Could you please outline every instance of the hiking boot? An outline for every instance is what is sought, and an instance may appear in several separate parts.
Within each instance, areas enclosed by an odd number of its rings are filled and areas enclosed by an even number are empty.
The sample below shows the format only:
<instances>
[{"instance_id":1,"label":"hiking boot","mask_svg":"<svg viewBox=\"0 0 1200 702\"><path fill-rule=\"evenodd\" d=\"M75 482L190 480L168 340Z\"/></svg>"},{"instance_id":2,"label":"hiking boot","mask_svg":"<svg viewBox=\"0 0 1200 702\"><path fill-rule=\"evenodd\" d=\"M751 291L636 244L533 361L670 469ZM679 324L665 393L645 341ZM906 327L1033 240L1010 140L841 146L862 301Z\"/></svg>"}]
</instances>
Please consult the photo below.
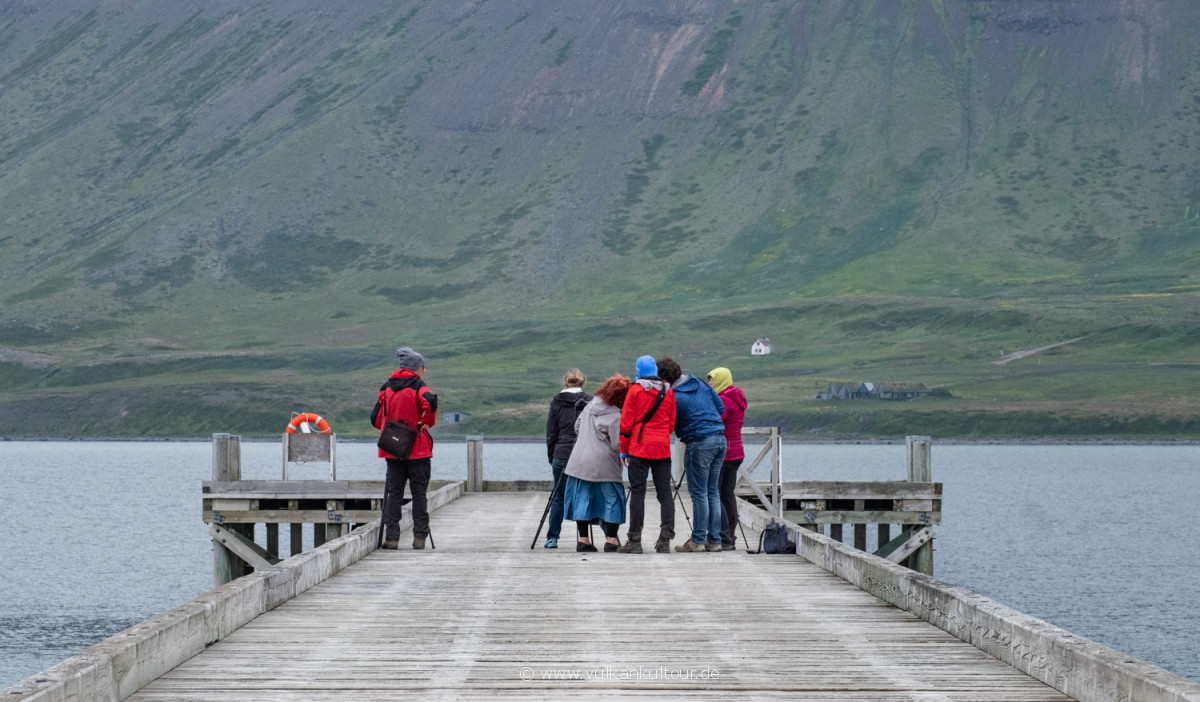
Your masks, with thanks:
<instances>
[{"instance_id":1,"label":"hiking boot","mask_svg":"<svg viewBox=\"0 0 1200 702\"><path fill-rule=\"evenodd\" d=\"M544 548L549 549L556 549L558 546L558 538L547 538Z\"/></svg>"},{"instance_id":2,"label":"hiking boot","mask_svg":"<svg viewBox=\"0 0 1200 702\"><path fill-rule=\"evenodd\" d=\"M618 552L623 553L632 553L639 554L644 553L641 544L640 533L631 533L627 535L627 541L617 549Z\"/></svg>"},{"instance_id":3,"label":"hiking boot","mask_svg":"<svg viewBox=\"0 0 1200 702\"><path fill-rule=\"evenodd\" d=\"M723 550L722 545L718 543L705 543L705 552L719 552Z\"/></svg>"},{"instance_id":4,"label":"hiking boot","mask_svg":"<svg viewBox=\"0 0 1200 702\"><path fill-rule=\"evenodd\" d=\"M706 549L704 545L689 539L682 544L675 547L676 552L704 552Z\"/></svg>"},{"instance_id":5,"label":"hiking boot","mask_svg":"<svg viewBox=\"0 0 1200 702\"><path fill-rule=\"evenodd\" d=\"M655 543L655 551L658 553L670 553L670 538L661 535Z\"/></svg>"},{"instance_id":6,"label":"hiking boot","mask_svg":"<svg viewBox=\"0 0 1200 702\"><path fill-rule=\"evenodd\" d=\"M732 551L736 550L736 545L731 543L724 543L720 546L722 551Z\"/></svg>"},{"instance_id":7,"label":"hiking boot","mask_svg":"<svg viewBox=\"0 0 1200 702\"><path fill-rule=\"evenodd\" d=\"M425 546L425 537L414 537L412 544L412 548L415 550L423 550Z\"/></svg>"},{"instance_id":8,"label":"hiking boot","mask_svg":"<svg viewBox=\"0 0 1200 702\"><path fill-rule=\"evenodd\" d=\"M398 550L398 540L391 540L383 542L382 549L389 550Z\"/></svg>"},{"instance_id":9,"label":"hiking boot","mask_svg":"<svg viewBox=\"0 0 1200 702\"><path fill-rule=\"evenodd\" d=\"M589 543L577 542L576 552L597 552L598 550L595 546Z\"/></svg>"}]
</instances>

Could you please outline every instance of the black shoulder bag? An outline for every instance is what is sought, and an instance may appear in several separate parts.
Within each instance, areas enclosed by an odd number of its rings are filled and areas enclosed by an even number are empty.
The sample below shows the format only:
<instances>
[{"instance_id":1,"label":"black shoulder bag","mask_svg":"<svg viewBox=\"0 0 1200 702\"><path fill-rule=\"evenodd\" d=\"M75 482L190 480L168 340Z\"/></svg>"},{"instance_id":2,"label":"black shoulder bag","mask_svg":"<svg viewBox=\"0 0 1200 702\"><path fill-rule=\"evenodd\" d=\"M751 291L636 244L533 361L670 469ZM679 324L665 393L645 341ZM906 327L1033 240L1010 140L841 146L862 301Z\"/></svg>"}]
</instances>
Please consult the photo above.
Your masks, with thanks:
<instances>
[{"instance_id":1,"label":"black shoulder bag","mask_svg":"<svg viewBox=\"0 0 1200 702\"><path fill-rule=\"evenodd\" d=\"M385 390L382 406L385 422L377 443L379 448L397 458L408 459L412 451L421 426L419 422L417 428L412 427L402 420L388 420L386 416L387 408L387 395ZM414 389L417 406L417 414L420 418L420 406L419 402L420 386Z\"/></svg>"}]
</instances>

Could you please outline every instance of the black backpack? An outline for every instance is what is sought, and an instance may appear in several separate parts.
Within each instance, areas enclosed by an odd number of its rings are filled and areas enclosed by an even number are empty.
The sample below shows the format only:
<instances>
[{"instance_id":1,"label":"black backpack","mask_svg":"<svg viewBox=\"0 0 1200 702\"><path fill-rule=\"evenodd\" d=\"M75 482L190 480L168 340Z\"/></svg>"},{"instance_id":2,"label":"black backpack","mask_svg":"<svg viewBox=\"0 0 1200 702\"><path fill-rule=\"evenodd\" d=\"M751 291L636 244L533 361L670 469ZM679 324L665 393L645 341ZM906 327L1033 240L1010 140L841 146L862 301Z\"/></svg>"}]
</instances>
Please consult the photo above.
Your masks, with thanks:
<instances>
[{"instance_id":1,"label":"black backpack","mask_svg":"<svg viewBox=\"0 0 1200 702\"><path fill-rule=\"evenodd\" d=\"M788 537L788 531L785 525L772 519L770 523L766 526L760 536L759 549L754 553L781 554L787 553L796 554L796 545Z\"/></svg>"}]
</instances>

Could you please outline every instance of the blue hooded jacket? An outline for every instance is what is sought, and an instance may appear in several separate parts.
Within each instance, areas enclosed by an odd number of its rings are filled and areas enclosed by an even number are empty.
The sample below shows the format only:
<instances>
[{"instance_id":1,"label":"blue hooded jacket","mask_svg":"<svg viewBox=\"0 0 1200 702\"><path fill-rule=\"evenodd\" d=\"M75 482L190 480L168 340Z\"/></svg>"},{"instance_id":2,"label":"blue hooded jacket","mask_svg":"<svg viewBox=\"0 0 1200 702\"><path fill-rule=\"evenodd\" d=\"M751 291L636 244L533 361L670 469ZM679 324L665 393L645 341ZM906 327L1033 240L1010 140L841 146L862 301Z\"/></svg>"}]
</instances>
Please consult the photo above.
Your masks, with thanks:
<instances>
[{"instance_id":1,"label":"blue hooded jacket","mask_svg":"<svg viewBox=\"0 0 1200 702\"><path fill-rule=\"evenodd\" d=\"M675 432L677 437L685 443L694 442L713 434L724 434L724 425L721 418L725 406L715 391L706 383L691 375L685 375L672 386L676 401L676 417Z\"/></svg>"}]
</instances>

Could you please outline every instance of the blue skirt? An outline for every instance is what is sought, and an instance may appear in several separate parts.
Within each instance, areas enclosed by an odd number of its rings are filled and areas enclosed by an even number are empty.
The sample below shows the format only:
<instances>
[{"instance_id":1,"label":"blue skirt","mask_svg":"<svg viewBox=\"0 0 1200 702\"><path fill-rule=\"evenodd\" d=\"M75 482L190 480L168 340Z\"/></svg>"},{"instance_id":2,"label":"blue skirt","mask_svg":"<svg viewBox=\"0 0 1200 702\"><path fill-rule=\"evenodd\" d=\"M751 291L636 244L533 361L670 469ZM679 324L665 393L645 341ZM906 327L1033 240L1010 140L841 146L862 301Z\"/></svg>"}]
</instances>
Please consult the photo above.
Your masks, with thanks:
<instances>
[{"instance_id":1,"label":"blue skirt","mask_svg":"<svg viewBox=\"0 0 1200 702\"><path fill-rule=\"evenodd\" d=\"M621 524L626 521L626 498L623 482L592 482L579 479L573 476L567 476L564 501L564 515L568 520L579 521L589 521L600 520L612 523Z\"/></svg>"}]
</instances>

